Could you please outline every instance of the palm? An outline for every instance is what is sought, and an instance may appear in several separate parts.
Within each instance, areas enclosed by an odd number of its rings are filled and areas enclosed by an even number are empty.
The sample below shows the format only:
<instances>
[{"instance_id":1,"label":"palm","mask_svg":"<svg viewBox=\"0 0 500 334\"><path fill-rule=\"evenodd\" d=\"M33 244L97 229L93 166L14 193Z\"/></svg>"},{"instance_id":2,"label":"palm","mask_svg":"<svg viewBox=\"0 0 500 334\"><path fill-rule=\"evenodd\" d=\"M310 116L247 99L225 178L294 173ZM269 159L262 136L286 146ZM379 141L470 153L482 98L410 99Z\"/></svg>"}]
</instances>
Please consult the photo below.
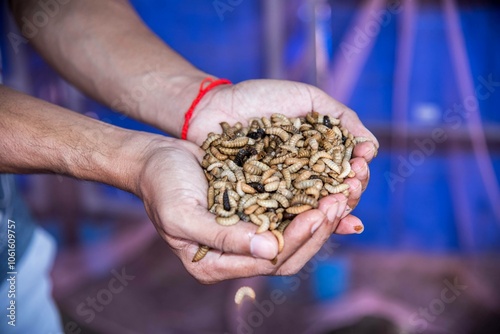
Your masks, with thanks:
<instances>
[{"instance_id":1,"label":"palm","mask_svg":"<svg viewBox=\"0 0 500 334\"><path fill-rule=\"evenodd\" d=\"M212 283L231 278L244 277L266 274L291 274L297 272L319 249L326 239L336 228L339 220L334 218L338 211L345 208L346 203L338 196L320 204L320 209L307 212L297 217L287 230L285 236L287 240L283 251L278 258L278 265L273 265L268 259L276 257L277 247L275 238L269 231L256 236L257 225L241 222L230 228L216 224L215 216L208 212L206 208L207 183L199 165L203 152L192 143L169 139L165 140L149 154L141 174L141 186L140 195L144 202L147 211L161 237L168 243L190 273L202 283ZM274 251L263 258L257 258L253 256L251 243L256 237L265 239ZM190 262L200 243L214 248L203 260L197 263ZM323 213L326 206L332 206L333 200L337 201L334 213L328 215ZM311 237L311 227L319 221L323 225Z\"/></svg>"},{"instance_id":2,"label":"palm","mask_svg":"<svg viewBox=\"0 0 500 334\"><path fill-rule=\"evenodd\" d=\"M249 118L268 116L274 113L281 113L290 117L302 116L313 110L323 114L328 114L340 119L342 125L355 135L369 138L372 142L363 143L356 146L351 164L358 173L356 177L347 181L351 187L351 193L348 204L352 210L358 204L361 194L366 187L369 179L369 171L367 165L375 155L378 147L378 141L363 125L354 111L333 99L323 92L315 87L297 82L274 80L249 80L233 86L225 86L206 96L191 122L188 139L200 145L209 132L221 132L219 123L224 121L233 124L237 122L245 123Z\"/></svg>"}]
</instances>

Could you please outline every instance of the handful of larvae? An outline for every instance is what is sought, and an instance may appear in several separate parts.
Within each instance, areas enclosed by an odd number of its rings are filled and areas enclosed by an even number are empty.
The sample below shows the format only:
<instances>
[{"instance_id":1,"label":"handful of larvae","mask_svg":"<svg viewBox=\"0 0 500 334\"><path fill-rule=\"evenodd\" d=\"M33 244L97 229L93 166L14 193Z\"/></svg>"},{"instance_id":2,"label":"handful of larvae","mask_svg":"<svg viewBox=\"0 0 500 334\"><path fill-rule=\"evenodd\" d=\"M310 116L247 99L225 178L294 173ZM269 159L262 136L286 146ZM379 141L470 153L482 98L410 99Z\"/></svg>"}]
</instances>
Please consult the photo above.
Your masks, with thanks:
<instances>
[{"instance_id":1,"label":"handful of larvae","mask_svg":"<svg viewBox=\"0 0 500 334\"><path fill-rule=\"evenodd\" d=\"M270 231L277 237L280 253L284 245L283 232L296 215L318 207L319 199L330 194L342 193L349 196L349 185L343 181L356 175L351 168L350 161L355 144L369 140L363 137L355 137L340 125L340 120L326 115L321 115L313 111L302 117L290 118L278 113L272 115L270 119L265 117L250 119L248 128L237 122L233 127L225 122L221 122L222 134L210 133L201 148L207 152L201 164L209 184L208 191L208 209L215 214L217 223L226 226L234 225L240 221L251 222L259 226L256 233ZM202 244L192 261L196 262L202 259L210 249Z\"/></svg>"}]
</instances>

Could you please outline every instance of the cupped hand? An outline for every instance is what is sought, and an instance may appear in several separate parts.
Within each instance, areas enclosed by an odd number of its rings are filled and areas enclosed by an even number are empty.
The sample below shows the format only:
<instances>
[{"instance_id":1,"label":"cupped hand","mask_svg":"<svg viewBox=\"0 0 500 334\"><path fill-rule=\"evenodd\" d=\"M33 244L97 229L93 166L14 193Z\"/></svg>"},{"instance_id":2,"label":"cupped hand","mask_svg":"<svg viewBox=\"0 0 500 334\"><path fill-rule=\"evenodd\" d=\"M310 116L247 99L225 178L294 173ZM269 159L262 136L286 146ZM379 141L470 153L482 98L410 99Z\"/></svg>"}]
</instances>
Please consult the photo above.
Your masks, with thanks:
<instances>
[{"instance_id":1,"label":"cupped hand","mask_svg":"<svg viewBox=\"0 0 500 334\"><path fill-rule=\"evenodd\" d=\"M366 137L370 141L356 145L351 162L352 168L357 175L344 181L350 185L350 193L345 211L341 215L343 219L335 232L341 234L360 233L364 229L361 221L349 213L358 205L362 192L366 189L370 176L368 164L376 155L379 145L377 140L373 135L362 123L355 112L339 102L335 100L319 89L313 86L296 82L276 80L251 80L234 85L219 86L205 96L201 101L194 114L189 126L188 140L200 145L205 139L209 132L221 133L219 122L225 122L232 124L239 122L245 124L248 119L254 117L268 117L275 113L281 113L289 117L303 116L312 111L332 116L341 120L341 124L346 128L356 137ZM327 213L328 206L322 206L323 214Z\"/></svg>"},{"instance_id":2,"label":"cupped hand","mask_svg":"<svg viewBox=\"0 0 500 334\"><path fill-rule=\"evenodd\" d=\"M330 235L334 232L347 205L347 199L342 195L330 196L321 200L319 208L297 216L284 232L285 244L283 251L278 255L278 241L270 231L256 235L257 225L240 221L238 224L228 227L217 224L214 215L207 210L207 182L199 164L203 156L204 152L192 143L171 138L158 138L151 142L144 156L143 167L138 179L138 195L143 201L147 212L161 237L167 242L189 272L202 283L214 283L226 279L264 275L276 275L295 274L315 254ZM200 244L213 248L200 262L193 263L192 259ZM270 260L277 256L277 264L272 264Z\"/></svg>"}]
</instances>

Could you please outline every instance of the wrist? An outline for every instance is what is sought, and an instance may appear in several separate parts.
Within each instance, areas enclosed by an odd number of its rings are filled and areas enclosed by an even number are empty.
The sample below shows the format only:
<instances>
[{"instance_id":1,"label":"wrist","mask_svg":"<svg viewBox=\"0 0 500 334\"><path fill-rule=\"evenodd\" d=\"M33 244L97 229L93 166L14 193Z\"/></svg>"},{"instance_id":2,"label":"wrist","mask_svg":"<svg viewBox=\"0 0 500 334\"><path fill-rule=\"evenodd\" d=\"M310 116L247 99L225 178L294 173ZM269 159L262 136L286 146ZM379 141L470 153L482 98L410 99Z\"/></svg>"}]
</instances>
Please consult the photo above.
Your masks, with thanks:
<instances>
[{"instance_id":1,"label":"wrist","mask_svg":"<svg viewBox=\"0 0 500 334\"><path fill-rule=\"evenodd\" d=\"M189 108L192 102L196 97L199 91L200 83L206 78L211 76L203 72L194 69L182 74L171 74L159 71L160 70L149 73L142 78L140 82L150 82L149 86L142 85L148 90L143 101L137 104L137 113L140 119L150 124L175 137L180 137L185 113Z\"/></svg>"},{"instance_id":2,"label":"wrist","mask_svg":"<svg viewBox=\"0 0 500 334\"><path fill-rule=\"evenodd\" d=\"M153 142L160 136L124 129L103 123L99 123L92 132L92 138L88 141L87 145L90 149L85 152L76 151L67 155L65 164L68 169L67 174L80 179L88 180L107 184L135 194L139 196L139 177L143 165L146 160Z\"/></svg>"}]
</instances>

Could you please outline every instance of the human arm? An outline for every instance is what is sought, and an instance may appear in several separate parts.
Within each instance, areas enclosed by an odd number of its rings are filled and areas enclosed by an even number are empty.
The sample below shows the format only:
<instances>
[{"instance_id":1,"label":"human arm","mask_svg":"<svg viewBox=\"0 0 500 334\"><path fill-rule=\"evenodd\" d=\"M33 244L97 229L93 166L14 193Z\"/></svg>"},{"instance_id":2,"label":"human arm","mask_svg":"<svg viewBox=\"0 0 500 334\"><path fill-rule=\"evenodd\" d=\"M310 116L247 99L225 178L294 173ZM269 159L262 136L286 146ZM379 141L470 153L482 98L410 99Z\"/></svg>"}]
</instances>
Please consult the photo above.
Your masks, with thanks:
<instances>
[{"instance_id":1,"label":"human arm","mask_svg":"<svg viewBox=\"0 0 500 334\"><path fill-rule=\"evenodd\" d=\"M31 41L43 56L67 78L92 97L128 115L153 125L175 136L179 136L186 111L198 92L199 84L208 75L192 66L151 33L139 19L127 1L119 0L100 1L89 0L85 1L73 1L60 7L61 12L50 20ZM259 80L246 82L236 85L218 87L205 96L195 111L188 139L199 145L208 132L216 129L221 120L232 122L240 121L244 122L251 117L269 116L274 112L281 112L289 116L303 115L312 110L341 118L343 124L356 135L369 137L374 141L356 147L352 164L357 176L347 181L351 186L351 194L348 204L351 210L357 205L362 191L367 186L369 173L367 162L371 160L378 145L375 139L361 123L354 112L329 97L318 89L308 85L283 81ZM342 214L344 218L338 228L321 237L323 241L334 231L338 233L356 233L363 223L343 209ZM18 20L24 15L30 18L37 9L37 0L16 1L13 6ZM334 207L332 197L323 200L320 209L324 218ZM317 222L322 222L321 216L317 216ZM319 249L320 244L316 242L315 247Z\"/></svg>"},{"instance_id":2,"label":"human arm","mask_svg":"<svg viewBox=\"0 0 500 334\"><path fill-rule=\"evenodd\" d=\"M337 215L347 205L340 195L321 201L320 210L312 210L295 219L295 223L286 230L286 242L284 250L278 257L277 266L268 261L277 255L277 242L271 232L256 235L257 226L242 222L229 228L216 224L215 217L206 210L207 184L199 163L204 153L195 145L185 141L118 128L14 91L0 84L0 172L15 173L58 173L81 179L105 183L136 194L144 203L147 212L161 237L167 242L193 276L203 283L214 283L225 279L268 274L290 274L296 272L316 253L317 249L336 228L340 219ZM190 262L200 243L214 248L204 260L197 263ZM328 214L324 213L326 205Z\"/></svg>"},{"instance_id":3,"label":"human arm","mask_svg":"<svg viewBox=\"0 0 500 334\"><path fill-rule=\"evenodd\" d=\"M180 136L184 113L197 94L199 83L208 75L193 66L151 32L144 24L127 0L84 0L58 4L54 15L50 16L45 25L39 27L36 34L28 36L30 42L45 59L65 78L91 97L130 117L152 125L176 137ZM25 23L24 17L30 22L37 12L43 11L38 0L16 0L9 3L22 31Z\"/></svg>"}]
</instances>

